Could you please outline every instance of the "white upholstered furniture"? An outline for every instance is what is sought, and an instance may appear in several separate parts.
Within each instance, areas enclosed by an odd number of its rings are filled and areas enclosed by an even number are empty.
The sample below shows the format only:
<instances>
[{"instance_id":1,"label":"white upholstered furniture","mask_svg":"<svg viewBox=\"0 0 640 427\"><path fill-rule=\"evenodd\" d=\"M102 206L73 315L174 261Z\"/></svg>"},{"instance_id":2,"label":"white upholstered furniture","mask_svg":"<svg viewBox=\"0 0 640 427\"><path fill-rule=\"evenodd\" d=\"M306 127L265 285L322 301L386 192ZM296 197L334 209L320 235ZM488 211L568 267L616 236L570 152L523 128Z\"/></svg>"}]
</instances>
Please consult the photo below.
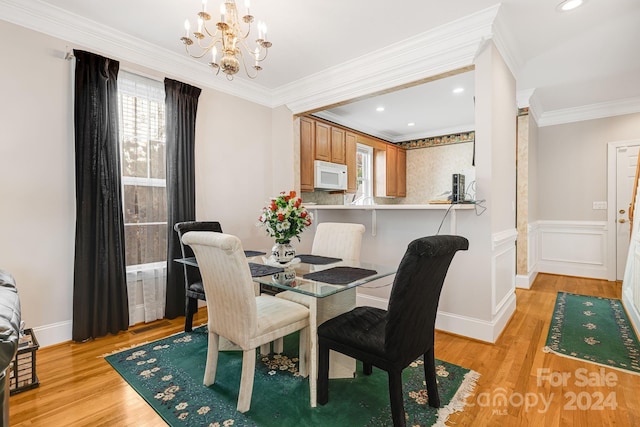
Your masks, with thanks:
<instances>
[{"instance_id":1,"label":"white upholstered furniture","mask_svg":"<svg viewBox=\"0 0 640 427\"><path fill-rule=\"evenodd\" d=\"M325 222L317 225L312 247L311 254L315 255L342 259L344 261L359 261L361 249L362 239L365 229L364 225L353 223L341 223ZM279 298L294 301L309 307L313 297L311 297L290 291L285 291L275 295Z\"/></svg>"},{"instance_id":2,"label":"white upholstered furniture","mask_svg":"<svg viewBox=\"0 0 640 427\"><path fill-rule=\"evenodd\" d=\"M354 288L339 294L323 298L318 298L291 291L286 291L276 294L277 298L295 302L309 308L311 313L311 329L309 346L310 366L310 382L313 386L311 394L311 405L315 406L316 402L317 354L317 340L315 335L317 327L325 321L354 308L356 303L356 289ZM317 225L312 247L311 254L335 258L340 258L344 261L359 261L363 236L365 229L363 224L325 222ZM355 360L338 353L332 352L332 359L330 376L334 378L353 377L356 365ZM282 338L274 341L274 352L281 352L283 347Z\"/></svg>"},{"instance_id":3,"label":"white upholstered furniture","mask_svg":"<svg viewBox=\"0 0 640 427\"><path fill-rule=\"evenodd\" d=\"M303 376L307 376L307 344L309 340L309 309L303 305L266 295L255 296L255 287L240 240L236 236L213 232L192 231L184 234L182 238L184 244L189 245L194 251L203 281L207 304L209 337L207 358L203 383L207 386L215 383L220 337L224 337L238 345L243 351L241 382L237 406L238 412L247 412L250 408L255 371L256 350L259 346L300 330L299 371ZM313 393L315 396L315 381L313 381Z\"/></svg>"}]
</instances>

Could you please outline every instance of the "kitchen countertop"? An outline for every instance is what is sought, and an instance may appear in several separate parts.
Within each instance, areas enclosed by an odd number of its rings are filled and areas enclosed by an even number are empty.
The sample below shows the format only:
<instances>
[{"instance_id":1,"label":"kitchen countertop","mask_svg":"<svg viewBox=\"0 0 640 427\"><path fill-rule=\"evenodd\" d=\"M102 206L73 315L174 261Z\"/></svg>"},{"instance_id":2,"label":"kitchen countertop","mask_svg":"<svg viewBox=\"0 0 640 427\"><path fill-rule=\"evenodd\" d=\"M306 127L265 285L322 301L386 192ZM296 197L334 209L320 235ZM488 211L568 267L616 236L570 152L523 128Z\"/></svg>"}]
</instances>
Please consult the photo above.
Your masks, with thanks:
<instances>
[{"instance_id":1,"label":"kitchen countertop","mask_svg":"<svg viewBox=\"0 0 640 427\"><path fill-rule=\"evenodd\" d=\"M306 209L311 210L446 210L451 208L451 210L467 210L474 209L476 205L471 203L459 204L434 204L387 204L365 205L323 205L307 204L303 203Z\"/></svg>"}]
</instances>

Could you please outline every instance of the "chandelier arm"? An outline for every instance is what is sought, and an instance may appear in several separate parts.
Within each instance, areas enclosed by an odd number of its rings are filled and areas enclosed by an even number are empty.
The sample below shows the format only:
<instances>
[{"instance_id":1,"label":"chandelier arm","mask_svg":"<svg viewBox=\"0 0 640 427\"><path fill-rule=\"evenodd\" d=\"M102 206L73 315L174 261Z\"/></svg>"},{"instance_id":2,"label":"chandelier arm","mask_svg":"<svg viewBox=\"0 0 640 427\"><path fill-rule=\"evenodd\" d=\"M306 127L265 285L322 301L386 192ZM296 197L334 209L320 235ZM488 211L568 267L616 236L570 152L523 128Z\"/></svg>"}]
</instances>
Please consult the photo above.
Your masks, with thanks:
<instances>
[{"instance_id":1,"label":"chandelier arm","mask_svg":"<svg viewBox=\"0 0 640 427\"><path fill-rule=\"evenodd\" d=\"M197 59L203 58L206 54L210 52L213 45L212 45L208 48L203 48L203 52L200 54L193 54L190 52L188 47L186 47L187 52L190 57Z\"/></svg>"},{"instance_id":2,"label":"chandelier arm","mask_svg":"<svg viewBox=\"0 0 640 427\"><path fill-rule=\"evenodd\" d=\"M251 79L255 79L258 75L258 70L254 68L255 72L256 73L252 75L249 70L246 64L244 57L240 51L239 55L241 58L241 62L245 71L246 75Z\"/></svg>"},{"instance_id":3,"label":"chandelier arm","mask_svg":"<svg viewBox=\"0 0 640 427\"><path fill-rule=\"evenodd\" d=\"M244 48L245 52L249 54L252 58L256 59L255 56L254 50L249 47L246 39L242 39L239 44ZM261 62L267 58L268 52L269 49L263 46L259 45L255 47L260 47L260 51L261 57L257 58L257 62Z\"/></svg>"},{"instance_id":4,"label":"chandelier arm","mask_svg":"<svg viewBox=\"0 0 640 427\"><path fill-rule=\"evenodd\" d=\"M264 53L263 57L257 60L260 62L264 61L267 58L269 49L267 48L263 48L262 50Z\"/></svg>"},{"instance_id":5,"label":"chandelier arm","mask_svg":"<svg viewBox=\"0 0 640 427\"><path fill-rule=\"evenodd\" d=\"M209 43L204 45L202 44L202 40L198 39L197 42L198 47L204 51L202 55L206 54L207 53L211 50L213 46L215 46L218 40L219 39L212 39L208 42Z\"/></svg>"},{"instance_id":6,"label":"chandelier arm","mask_svg":"<svg viewBox=\"0 0 640 427\"><path fill-rule=\"evenodd\" d=\"M214 38L218 37L218 33L220 32L216 24L216 28L213 34L209 31L208 24L207 26L206 21L203 25L203 28L206 34L213 39Z\"/></svg>"}]
</instances>

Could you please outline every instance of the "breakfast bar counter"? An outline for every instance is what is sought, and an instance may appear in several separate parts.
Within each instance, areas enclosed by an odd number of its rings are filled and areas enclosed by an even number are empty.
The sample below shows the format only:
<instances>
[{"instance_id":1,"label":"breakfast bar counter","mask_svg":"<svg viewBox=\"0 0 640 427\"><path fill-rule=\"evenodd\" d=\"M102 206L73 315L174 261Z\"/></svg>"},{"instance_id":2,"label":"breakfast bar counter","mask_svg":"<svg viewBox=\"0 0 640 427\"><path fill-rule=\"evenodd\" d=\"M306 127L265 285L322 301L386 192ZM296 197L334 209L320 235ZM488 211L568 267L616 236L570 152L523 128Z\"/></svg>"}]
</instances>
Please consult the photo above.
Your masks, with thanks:
<instances>
[{"instance_id":1,"label":"breakfast bar counter","mask_svg":"<svg viewBox=\"0 0 640 427\"><path fill-rule=\"evenodd\" d=\"M423 204L383 204L361 205L323 205L309 204L305 203L305 207L309 210L313 212L317 222L322 215L319 211L371 211L371 223L370 232L373 237L377 234L378 222L377 211L431 211L436 215L440 215L443 217L450 216L449 230L450 234L457 234L457 211L467 211L476 209L476 205L472 203L454 204L445 203Z\"/></svg>"}]
</instances>

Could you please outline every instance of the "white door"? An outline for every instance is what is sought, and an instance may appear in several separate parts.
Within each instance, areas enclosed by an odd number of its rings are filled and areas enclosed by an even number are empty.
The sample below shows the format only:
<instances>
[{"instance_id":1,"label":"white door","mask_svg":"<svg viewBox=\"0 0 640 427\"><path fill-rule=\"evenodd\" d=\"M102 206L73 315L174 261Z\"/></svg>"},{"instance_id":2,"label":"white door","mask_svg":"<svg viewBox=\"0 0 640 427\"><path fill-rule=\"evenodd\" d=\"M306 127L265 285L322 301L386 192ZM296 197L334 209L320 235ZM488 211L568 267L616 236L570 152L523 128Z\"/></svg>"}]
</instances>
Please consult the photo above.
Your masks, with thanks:
<instances>
[{"instance_id":1,"label":"white door","mask_svg":"<svg viewBox=\"0 0 640 427\"><path fill-rule=\"evenodd\" d=\"M640 145L632 145L628 146L618 147L616 158L616 198L615 202L616 222L616 280L623 280L627 258L630 238L629 210L631 203L636 170ZM640 217L639 206L635 206L634 221L640 221Z\"/></svg>"}]
</instances>

